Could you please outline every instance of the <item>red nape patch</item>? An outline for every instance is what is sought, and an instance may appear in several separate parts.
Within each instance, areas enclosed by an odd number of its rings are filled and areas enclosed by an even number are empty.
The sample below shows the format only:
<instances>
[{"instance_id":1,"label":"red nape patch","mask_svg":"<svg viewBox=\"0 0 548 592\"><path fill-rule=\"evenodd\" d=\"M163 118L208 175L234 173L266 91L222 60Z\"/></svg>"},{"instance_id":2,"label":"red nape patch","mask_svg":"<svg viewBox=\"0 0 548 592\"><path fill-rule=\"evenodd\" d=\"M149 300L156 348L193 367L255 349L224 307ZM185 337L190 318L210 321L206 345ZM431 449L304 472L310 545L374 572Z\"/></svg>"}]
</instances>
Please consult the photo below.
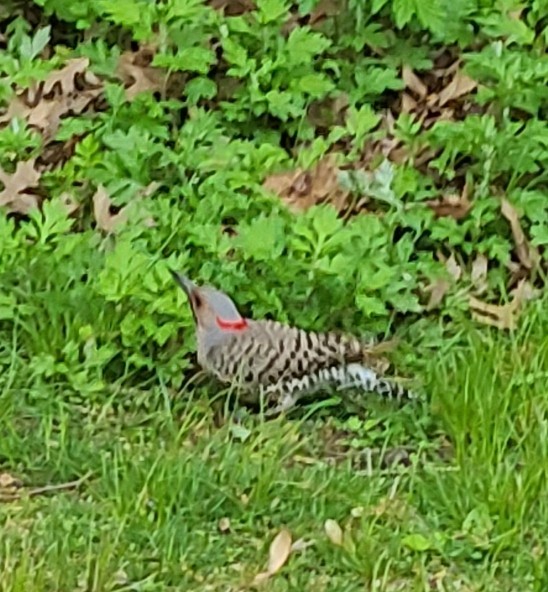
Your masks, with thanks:
<instances>
[{"instance_id":1,"label":"red nape patch","mask_svg":"<svg viewBox=\"0 0 548 592\"><path fill-rule=\"evenodd\" d=\"M237 331L241 330L246 329L248 325L246 320L244 318L234 321L230 321L221 319L217 316L216 321L219 327L224 330L230 330Z\"/></svg>"}]
</instances>

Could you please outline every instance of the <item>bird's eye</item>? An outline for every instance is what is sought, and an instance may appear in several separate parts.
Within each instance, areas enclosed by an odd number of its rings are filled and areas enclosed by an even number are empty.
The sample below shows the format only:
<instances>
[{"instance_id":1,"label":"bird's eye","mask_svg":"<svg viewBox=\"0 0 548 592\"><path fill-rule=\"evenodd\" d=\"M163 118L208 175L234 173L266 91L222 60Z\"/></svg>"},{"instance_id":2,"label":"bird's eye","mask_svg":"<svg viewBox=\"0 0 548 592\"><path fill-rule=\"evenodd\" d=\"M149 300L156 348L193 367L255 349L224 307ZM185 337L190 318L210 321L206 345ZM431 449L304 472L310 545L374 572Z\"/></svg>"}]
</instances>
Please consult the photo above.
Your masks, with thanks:
<instances>
[{"instance_id":1,"label":"bird's eye","mask_svg":"<svg viewBox=\"0 0 548 592\"><path fill-rule=\"evenodd\" d=\"M199 296L195 296L194 301L195 306L196 308L200 308L202 305L202 300Z\"/></svg>"}]
</instances>

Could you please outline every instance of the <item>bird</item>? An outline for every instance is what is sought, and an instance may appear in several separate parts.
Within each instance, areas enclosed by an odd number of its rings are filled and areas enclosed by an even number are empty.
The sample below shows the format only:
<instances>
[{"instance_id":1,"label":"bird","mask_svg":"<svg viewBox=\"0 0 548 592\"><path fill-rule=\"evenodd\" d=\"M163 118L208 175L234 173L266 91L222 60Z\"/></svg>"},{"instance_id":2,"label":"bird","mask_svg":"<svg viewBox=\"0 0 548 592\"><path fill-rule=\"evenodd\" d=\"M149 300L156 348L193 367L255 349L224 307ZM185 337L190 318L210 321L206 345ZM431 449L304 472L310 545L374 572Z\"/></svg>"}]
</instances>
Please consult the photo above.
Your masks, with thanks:
<instances>
[{"instance_id":1,"label":"bird","mask_svg":"<svg viewBox=\"0 0 548 592\"><path fill-rule=\"evenodd\" d=\"M321 390L333 389L339 391L350 389L376 393L386 398L401 401L413 399L417 396L397 382L384 378L372 366L369 346L354 336L330 332L315 332L269 320L255 320L243 317L232 299L226 294L211 286L199 286L183 275L171 269L172 276L186 294L191 308L196 334L198 363L205 372L223 383L237 388L243 400L261 400L266 404L268 416L290 411L304 397Z\"/></svg>"}]
</instances>

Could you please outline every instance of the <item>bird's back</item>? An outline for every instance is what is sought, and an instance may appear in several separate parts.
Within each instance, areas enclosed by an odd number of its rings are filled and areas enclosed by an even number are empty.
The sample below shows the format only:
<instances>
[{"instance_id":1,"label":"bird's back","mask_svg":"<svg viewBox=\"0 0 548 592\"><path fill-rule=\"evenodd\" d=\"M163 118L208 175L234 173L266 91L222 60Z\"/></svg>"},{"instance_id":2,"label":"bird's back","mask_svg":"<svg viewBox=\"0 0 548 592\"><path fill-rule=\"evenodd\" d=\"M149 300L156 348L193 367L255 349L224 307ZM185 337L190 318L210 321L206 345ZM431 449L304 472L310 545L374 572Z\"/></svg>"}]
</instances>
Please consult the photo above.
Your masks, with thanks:
<instances>
[{"instance_id":1,"label":"bird's back","mask_svg":"<svg viewBox=\"0 0 548 592\"><path fill-rule=\"evenodd\" d=\"M207 357L209 368L217 377L225 382L232 382L236 379L244 389L272 385L288 380L316 374L322 369L345 365L362 360L362 344L357 338L331 333L322 333L310 332L269 320L261 321L249 320L247 330L232 333L222 344L212 347Z\"/></svg>"}]
</instances>

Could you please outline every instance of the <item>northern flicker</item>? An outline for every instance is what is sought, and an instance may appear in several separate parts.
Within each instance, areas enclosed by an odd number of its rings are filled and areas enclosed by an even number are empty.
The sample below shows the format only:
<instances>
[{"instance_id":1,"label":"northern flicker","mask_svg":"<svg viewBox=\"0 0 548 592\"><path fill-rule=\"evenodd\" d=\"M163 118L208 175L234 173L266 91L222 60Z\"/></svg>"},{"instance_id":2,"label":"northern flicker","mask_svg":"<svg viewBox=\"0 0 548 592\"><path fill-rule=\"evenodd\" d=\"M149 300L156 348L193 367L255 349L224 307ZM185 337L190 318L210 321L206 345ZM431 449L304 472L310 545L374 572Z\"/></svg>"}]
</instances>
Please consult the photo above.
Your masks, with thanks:
<instances>
[{"instance_id":1,"label":"northern flicker","mask_svg":"<svg viewBox=\"0 0 548 592\"><path fill-rule=\"evenodd\" d=\"M413 394L397 383L383 378L367 363L367 346L355 337L328 333L310 332L270 320L253 320L242 317L232 299L220 291L208 286L199 287L187 278L172 270L174 278L187 294L196 326L198 362L205 371L224 383L234 386L244 395L257 399L262 398L269 407L268 414L276 414L291 409L302 396L326 388L341 390L350 388L377 393L385 397L399 400L414 398Z\"/></svg>"}]
</instances>

